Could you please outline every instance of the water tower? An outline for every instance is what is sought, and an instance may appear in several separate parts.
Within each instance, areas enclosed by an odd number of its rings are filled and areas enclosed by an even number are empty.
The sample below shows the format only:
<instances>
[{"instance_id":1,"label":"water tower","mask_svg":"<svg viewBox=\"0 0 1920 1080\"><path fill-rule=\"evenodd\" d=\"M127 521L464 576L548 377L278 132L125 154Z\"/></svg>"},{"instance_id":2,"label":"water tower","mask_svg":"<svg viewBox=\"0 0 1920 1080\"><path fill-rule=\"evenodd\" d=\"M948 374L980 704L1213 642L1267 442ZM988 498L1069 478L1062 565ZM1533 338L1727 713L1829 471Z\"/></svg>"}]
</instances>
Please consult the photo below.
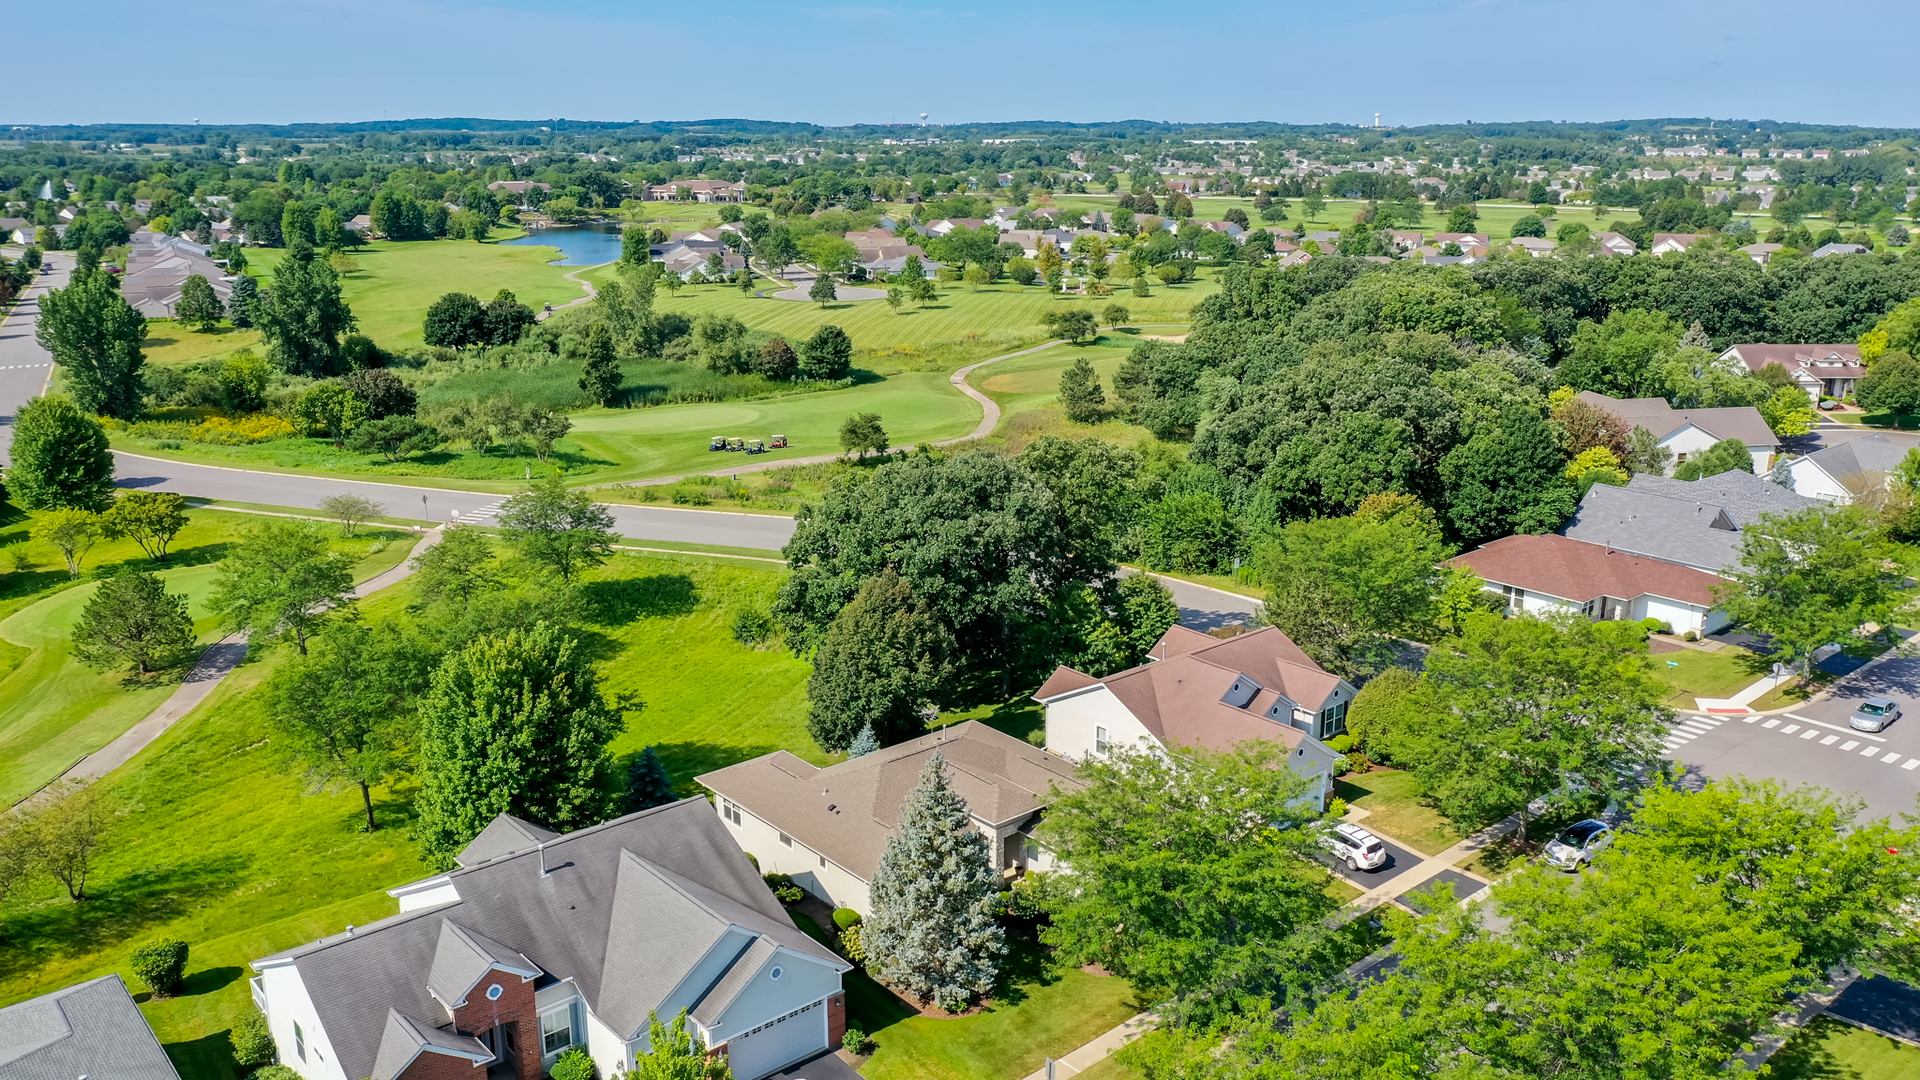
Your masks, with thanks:
<instances>
[{"instance_id":1,"label":"water tower","mask_svg":"<svg viewBox=\"0 0 1920 1080\"><path fill-rule=\"evenodd\" d=\"M919 115L923 127L925 126L928 118L928 113L922 111Z\"/></svg>"}]
</instances>

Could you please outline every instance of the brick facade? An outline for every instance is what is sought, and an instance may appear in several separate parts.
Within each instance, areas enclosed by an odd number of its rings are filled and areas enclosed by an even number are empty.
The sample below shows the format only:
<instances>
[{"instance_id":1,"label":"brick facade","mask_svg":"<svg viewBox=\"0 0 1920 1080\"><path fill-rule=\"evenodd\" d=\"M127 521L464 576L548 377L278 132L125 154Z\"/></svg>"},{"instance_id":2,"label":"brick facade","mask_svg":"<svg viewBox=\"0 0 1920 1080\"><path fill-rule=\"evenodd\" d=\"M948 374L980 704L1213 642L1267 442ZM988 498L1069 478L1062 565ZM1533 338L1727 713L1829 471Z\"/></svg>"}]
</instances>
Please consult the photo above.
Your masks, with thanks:
<instances>
[{"instance_id":1,"label":"brick facade","mask_svg":"<svg viewBox=\"0 0 1920 1080\"><path fill-rule=\"evenodd\" d=\"M845 993L840 993L832 996L828 1001L827 1036L829 1049L839 1048L847 1028Z\"/></svg>"},{"instance_id":2,"label":"brick facade","mask_svg":"<svg viewBox=\"0 0 1920 1080\"><path fill-rule=\"evenodd\" d=\"M401 1073L396 1080L485 1080L488 1066L484 1063L474 1064L465 1058L432 1051L422 1051Z\"/></svg>"},{"instance_id":3,"label":"brick facade","mask_svg":"<svg viewBox=\"0 0 1920 1080\"><path fill-rule=\"evenodd\" d=\"M483 1037L498 1024L511 1030L518 1053L514 1065L519 1080L540 1080L545 1074L542 1062L540 1027L533 983L516 975L494 969L483 976L468 993L466 1003L453 1012L454 1028L462 1034ZM488 987L499 984L503 992L497 1000L488 1000Z\"/></svg>"}]
</instances>

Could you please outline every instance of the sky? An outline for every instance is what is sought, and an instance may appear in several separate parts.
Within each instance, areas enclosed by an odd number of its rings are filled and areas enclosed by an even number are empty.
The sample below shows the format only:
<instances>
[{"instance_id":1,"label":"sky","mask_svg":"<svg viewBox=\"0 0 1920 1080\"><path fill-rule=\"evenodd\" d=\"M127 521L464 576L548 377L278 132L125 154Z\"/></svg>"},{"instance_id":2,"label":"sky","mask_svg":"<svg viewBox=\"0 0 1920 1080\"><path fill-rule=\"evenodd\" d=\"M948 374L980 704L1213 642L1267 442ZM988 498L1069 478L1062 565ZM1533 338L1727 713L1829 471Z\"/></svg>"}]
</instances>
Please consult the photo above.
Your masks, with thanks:
<instances>
[{"instance_id":1,"label":"sky","mask_svg":"<svg viewBox=\"0 0 1920 1080\"><path fill-rule=\"evenodd\" d=\"M681 120L732 117L835 124L917 121L1113 120L1333 122L1389 124L1698 116L1880 126L1920 126L1920 68L1895 51L1873 57L1874 25L1900 41L1911 24L1912 6L1887 0L1697 2L1686 0L1375 0L1369 3L1221 0L1209 3L956 0L949 6L606 0L252 0L89 0L83 20L129 46L97 67L47 62L0 104L0 123L271 123L447 117ZM75 10L40 2L9 13L7 38L17 42L74 40Z\"/></svg>"}]
</instances>

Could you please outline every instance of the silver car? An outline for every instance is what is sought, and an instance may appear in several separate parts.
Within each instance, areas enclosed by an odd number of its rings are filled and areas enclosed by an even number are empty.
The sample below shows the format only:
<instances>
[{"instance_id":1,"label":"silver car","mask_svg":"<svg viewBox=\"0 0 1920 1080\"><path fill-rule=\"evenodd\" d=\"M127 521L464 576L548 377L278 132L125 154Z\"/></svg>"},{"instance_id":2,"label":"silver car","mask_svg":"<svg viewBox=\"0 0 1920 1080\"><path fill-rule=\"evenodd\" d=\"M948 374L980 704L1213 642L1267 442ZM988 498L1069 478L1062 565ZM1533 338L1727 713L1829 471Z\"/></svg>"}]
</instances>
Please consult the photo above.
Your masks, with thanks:
<instances>
[{"instance_id":1,"label":"silver car","mask_svg":"<svg viewBox=\"0 0 1920 1080\"><path fill-rule=\"evenodd\" d=\"M1901 716L1901 711L1894 700L1884 697L1875 697L1864 700L1849 717L1849 725L1854 729L1869 732L1880 732Z\"/></svg>"},{"instance_id":2,"label":"silver car","mask_svg":"<svg viewBox=\"0 0 1920 1080\"><path fill-rule=\"evenodd\" d=\"M1602 821L1588 818L1572 825L1545 846L1544 856L1547 862L1556 868L1571 871L1591 862L1593 857L1610 845L1614 837L1614 830Z\"/></svg>"}]
</instances>

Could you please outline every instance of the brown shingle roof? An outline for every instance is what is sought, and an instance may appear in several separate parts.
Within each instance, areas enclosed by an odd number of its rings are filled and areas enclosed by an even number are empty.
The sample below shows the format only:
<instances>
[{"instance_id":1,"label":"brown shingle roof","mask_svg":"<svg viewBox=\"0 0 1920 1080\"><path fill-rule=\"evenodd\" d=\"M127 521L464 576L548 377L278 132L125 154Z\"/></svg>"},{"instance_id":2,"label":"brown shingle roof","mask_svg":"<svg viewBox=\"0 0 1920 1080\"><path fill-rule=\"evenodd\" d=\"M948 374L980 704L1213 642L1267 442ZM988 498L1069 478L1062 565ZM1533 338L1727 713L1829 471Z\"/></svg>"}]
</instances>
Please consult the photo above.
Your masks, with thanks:
<instances>
[{"instance_id":1,"label":"brown shingle roof","mask_svg":"<svg viewBox=\"0 0 1920 1080\"><path fill-rule=\"evenodd\" d=\"M1020 819L1043 807L1053 787L1074 788L1081 786L1070 761L976 722L967 722L822 769L782 750L700 776L698 782L865 880L870 880L897 823L901 806L933 752L940 751L946 760L952 785L974 817L993 826Z\"/></svg>"},{"instance_id":2,"label":"brown shingle roof","mask_svg":"<svg viewBox=\"0 0 1920 1080\"><path fill-rule=\"evenodd\" d=\"M1647 594L1712 608L1714 602L1711 588L1724 582L1714 575L1677 564L1622 553L1611 548L1558 535L1517 535L1506 537L1447 561L1450 567L1468 567L1489 583L1509 585L1583 604L1599 596L1628 599Z\"/></svg>"},{"instance_id":3,"label":"brown shingle roof","mask_svg":"<svg viewBox=\"0 0 1920 1080\"><path fill-rule=\"evenodd\" d=\"M1618 399L1591 391L1583 391L1577 396L1587 403L1617 416L1630 427L1644 427L1658 439L1663 439L1689 425L1696 426L1716 439L1738 438L1745 446L1777 446L1778 440L1758 410L1752 407L1731 407L1676 410L1663 398Z\"/></svg>"}]
</instances>

